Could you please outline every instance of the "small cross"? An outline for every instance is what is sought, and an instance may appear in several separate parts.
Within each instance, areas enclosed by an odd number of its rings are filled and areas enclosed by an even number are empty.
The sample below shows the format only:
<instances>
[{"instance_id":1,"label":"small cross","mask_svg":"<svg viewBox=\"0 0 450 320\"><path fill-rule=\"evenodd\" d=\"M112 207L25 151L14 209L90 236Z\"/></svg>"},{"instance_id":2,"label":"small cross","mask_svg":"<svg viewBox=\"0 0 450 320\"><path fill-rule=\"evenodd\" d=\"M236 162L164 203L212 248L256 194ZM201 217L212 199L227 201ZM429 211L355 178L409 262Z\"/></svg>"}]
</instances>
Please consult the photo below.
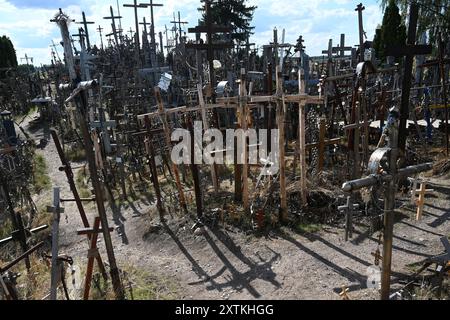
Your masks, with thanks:
<instances>
[{"instance_id":1,"label":"small cross","mask_svg":"<svg viewBox=\"0 0 450 320\"><path fill-rule=\"evenodd\" d=\"M342 287L341 293L340 291L339 296L341 296L343 300L350 300L350 299L347 293L349 292L349 288L347 288L344 284Z\"/></svg>"},{"instance_id":2,"label":"small cross","mask_svg":"<svg viewBox=\"0 0 450 320\"><path fill-rule=\"evenodd\" d=\"M376 251L371 253L371 255L375 258L374 263L377 266L379 266L380 261L382 258L379 248L377 248Z\"/></svg>"}]
</instances>

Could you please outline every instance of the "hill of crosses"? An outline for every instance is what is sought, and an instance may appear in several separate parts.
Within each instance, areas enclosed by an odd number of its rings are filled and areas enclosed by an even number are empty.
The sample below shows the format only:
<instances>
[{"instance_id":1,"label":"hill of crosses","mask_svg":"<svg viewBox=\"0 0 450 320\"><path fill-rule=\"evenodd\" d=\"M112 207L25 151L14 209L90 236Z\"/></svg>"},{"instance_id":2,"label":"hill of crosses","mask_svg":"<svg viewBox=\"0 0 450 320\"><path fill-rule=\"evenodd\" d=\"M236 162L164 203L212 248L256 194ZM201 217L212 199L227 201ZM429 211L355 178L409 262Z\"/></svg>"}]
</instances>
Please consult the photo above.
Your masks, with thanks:
<instances>
[{"instance_id":1,"label":"hill of crosses","mask_svg":"<svg viewBox=\"0 0 450 320\"><path fill-rule=\"evenodd\" d=\"M257 309L239 309L241 313L271 314L270 300L449 300L450 296L450 157L449 121L450 99L450 1L382 0L350 1L182 0L22 1L0 0L0 269L0 300L176 300L172 314L205 316L213 311L178 301L206 300L205 304L233 300L265 300Z\"/></svg>"}]
</instances>

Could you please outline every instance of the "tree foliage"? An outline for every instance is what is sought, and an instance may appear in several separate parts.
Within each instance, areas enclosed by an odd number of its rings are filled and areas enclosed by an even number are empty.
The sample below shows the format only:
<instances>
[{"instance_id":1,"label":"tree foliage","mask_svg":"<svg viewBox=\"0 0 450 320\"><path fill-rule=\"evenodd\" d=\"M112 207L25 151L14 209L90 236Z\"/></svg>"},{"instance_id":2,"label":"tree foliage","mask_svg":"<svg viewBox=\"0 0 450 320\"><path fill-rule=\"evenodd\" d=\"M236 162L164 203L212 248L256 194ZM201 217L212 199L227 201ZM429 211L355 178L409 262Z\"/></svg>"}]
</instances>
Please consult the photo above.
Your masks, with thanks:
<instances>
[{"instance_id":1,"label":"tree foliage","mask_svg":"<svg viewBox=\"0 0 450 320\"><path fill-rule=\"evenodd\" d=\"M0 68L15 67L17 67L17 59L15 50L13 45L11 41L8 37L4 36L3 36L1 37L0 38Z\"/></svg>"},{"instance_id":2,"label":"tree foliage","mask_svg":"<svg viewBox=\"0 0 450 320\"><path fill-rule=\"evenodd\" d=\"M441 32L445 39L450 31L450 0L419 0L415 2L419 5L418 31L418 34L427 33L431 44L435 42L437 38L438 32ZM399 7L404 22L407 16L411 0L396 0L394 1ZM392 0L380 0L383 10L387 7Z\"/></svg>"},{"instance_id":3,"label":"tree foliage","mask_svg":"<svg viewBox=\"0 0 450 320\"><path fill-rule=\"evenodd\" d=\"M377 57L382 60L386 57L385 50L388 47L394 45L401 45L406 43L406 28L403 22L402 23L402 18L399 12L399 8L396 4L394 0L390 0L388 5L385 10L382 23L381 28L377 29L374 40L373 46L377 54Z\"/></svg>"},{"instance_id":4,"label":"tree foliage","mask_svg":"<svg viewBox=\"0 0 450 320\"><path fill-rule=\"evenodd\" d=\"M211 14L213 23L219 25L231 27L232 32L231 39L239 41L245 41L250 34L253 34L252 30L255 28L250 25L254 12L257 7L247 5L247 0L219 0L211 4ZM206 19L206 14L203 8L198 9L203 11L202 19L201 23L204 24Z\"/></svg>"}]
</instances>

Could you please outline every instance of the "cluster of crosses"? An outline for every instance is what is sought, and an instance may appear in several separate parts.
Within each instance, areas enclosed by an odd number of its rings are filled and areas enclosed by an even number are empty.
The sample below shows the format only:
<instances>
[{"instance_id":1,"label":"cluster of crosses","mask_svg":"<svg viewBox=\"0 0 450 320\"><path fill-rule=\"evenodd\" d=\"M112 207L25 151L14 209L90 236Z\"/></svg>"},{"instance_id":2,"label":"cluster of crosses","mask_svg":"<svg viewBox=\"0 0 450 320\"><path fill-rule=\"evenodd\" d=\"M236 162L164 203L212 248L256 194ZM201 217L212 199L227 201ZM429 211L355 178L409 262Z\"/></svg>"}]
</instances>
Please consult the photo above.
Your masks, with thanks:
<instances>
[{"instance_id":1,"label":"cluster of crosses","mask_svg":"<svg viewBox=\"0 0 450 320\"><path fill-rule=\"evenodd\" d=\"M154 10L163 4L134 2L122 6L133 9L135 29L126 34L122 28L121 15L110 8L111 33L102 34L104 30L99 24L100 49L91 42L88 27L96 22L87 21L84 11L77 35L70 35L68 24L72 20L60 9L52 21L60 28L64 53L63 74L58 67L62 65L54 46L53 69L48 72L57 90L46 92L58 107L54 119L70 125L56 125L50 132L61 162L60 170L65 174L72 193L71 198L60 198L59 187L54 189L53 206L47 209L53 214L51 259L52 267L51 299L56 299L58 284L62 284L69 299L61 266L70 260L58 251L58 231L62 203L75 201L82 224L77 234L87 236L89 243L84 299L88 299L95 260L106 280L108 275L97 247L98 236L103 235L112 283L117 298L122 299L125 293L116 259L104 200L115 203L114 189L120 189L120 199L127 199L132 185L151 185L155 194L155 204L162 220L173 210L188 213L195 206L197 220L194 229L203 228L208 205L206 195L220 195L230 177L221 176L223 164L199 164L194 162L195 145L202 147L203 141L191 142L191 164L177 164L170 160L173 142L170 137L174 129L183 128L194 133L194 120L202 123L202 130L215 129L223 133L228 129L267 129L271 140L271 129L279 129L275 139L278 147L256 165L249 163L249 153L257 146L244 139L240 155L238 148L210 150L211 158L231 151L244 162L233 165L233 201L243 209L241 215L250 217L255 229L265 229L271 224L290 221L293 204L302 212L307 212L312 190L329 171L335 176L333 183L341 183L344 201L338 208L345 216L345 241L352 238L354 216L362 201L356 191L365 188L381 188L385 190L383 216L383 252L373 255L382 262L381 299L389 299L395 200L399 182L431 168L431 163L408 165L407 141L413 123L419 136L422 129L417 120L409 121L411 92L419 89L411 87L414 58L431 54L432 46L415 44L419 5L411 3L407 45L388 48L388 55L404 59L403 66L388 63L379 68L370 41L365 41L362 3L357 6L359 45L345 45L345 34L340 35L339 45L334 47L332 38L322 56L311 57L306 54L305 40L301 35L295 44L286 43L284 31L281 40L275 28L271 42L262 47L262 59L256 59L259 49L247 39L243 44L231 41L232 27L214 24L212 13L213 1L203 1L204 22L183 32L185 22L174 14L171 31L165 25L166 45L163 45L163 32L159 32L159 44L156 37ZM84 149L93 191L92 197L81 198L74 179L74 173L65 151L75 145ZM42 244L28 248L26 239L46 226L28 230L18 220L14 233L0 242L16 241L21 244L22 254L0 270L0 278L5 291L13 292L10 281L1 276L21 259L25 259ZM432 85L442 89L445 117L442 122L445 132L444 144L448 151L447 108L444 46L441 42L437 59L421 63L420 68L440 67L441 83ZM98 217L89 222L84 207L85 202L95 202ZM275 174L267 178L264 173L275 160L280 165ZM150 23L138 19L144 8L150 9ZM423 206L426 189L421 185L419 205ZM16 219L14 204L8 202L11 218ZM173 182L173 189L160 182L162 177ZM192 176L193 189L186 185L187 176ZM78 37L78 49L72 37ZM103 35L109 40L103 44Z\"/></svg>"}]
</instances>

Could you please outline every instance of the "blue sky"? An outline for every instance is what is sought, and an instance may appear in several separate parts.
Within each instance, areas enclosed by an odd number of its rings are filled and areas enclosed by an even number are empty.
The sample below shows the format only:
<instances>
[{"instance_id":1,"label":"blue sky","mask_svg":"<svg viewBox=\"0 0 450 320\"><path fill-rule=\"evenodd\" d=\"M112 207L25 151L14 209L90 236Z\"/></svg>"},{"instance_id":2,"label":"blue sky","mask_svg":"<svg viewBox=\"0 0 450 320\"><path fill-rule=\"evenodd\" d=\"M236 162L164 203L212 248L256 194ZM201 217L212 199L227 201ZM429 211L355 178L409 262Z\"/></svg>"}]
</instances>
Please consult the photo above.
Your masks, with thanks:
<instances>
[{"instance_id":1,"label":"blue sky","mask_svg":"<svg viewBox=\"0 0 450 320\"><path fill-rule=\"evenodd\" d=\"M102 18L109 15L109 8L110 4L117 13L117 1L119 2L120 13L123 17L122 24L124 30L134 29L134 9L122 7L123 3L132 3L133 0L24 0L0 0L0 35L6 35L11 38L16 48L18 59L26 54L34 58L34 65L49 63L50 59L50 46L52 39L57 44L60 40L60 34L57 25L49 21L58 11L60 7L73 19L81 21L81 12L85 11L88 20L97 22L89 28L91 42L100 44L100 40L95 30L100 24L109 33L111 29L110 22ZM334 45L339 41L341 32L346 34L346 44L354 45L358 43L358 26L357 13L353 10L360 1L346 0L249 0L248 2L258 6L254 16L253 24L256 28L251 41L260 46L271 41L274 26L278 28L280 38L283 29L285 29L285 41L293 44L301 33L304 39L307 53L311 55L319 55L328 45L328 39L333 39ZM164 25L169 26L174 12L181 11L182 20L189 22L188 28L195 26L199 17L199 0L154 0L155 3L163 3L164 7L155 8L155 20L156 31L164 31ZM367 7L363 14L364 26L368 39L372 39L377 25L381 23L382 13L377 0L368 0L362 3ZM150 14L149 9L139 9L139 21L144 17L150 22ZM70 28L71 33L75 34L79 25L71 23ZM138 0L138 4L149 1Z\"/></svg>"}]
</instances>

